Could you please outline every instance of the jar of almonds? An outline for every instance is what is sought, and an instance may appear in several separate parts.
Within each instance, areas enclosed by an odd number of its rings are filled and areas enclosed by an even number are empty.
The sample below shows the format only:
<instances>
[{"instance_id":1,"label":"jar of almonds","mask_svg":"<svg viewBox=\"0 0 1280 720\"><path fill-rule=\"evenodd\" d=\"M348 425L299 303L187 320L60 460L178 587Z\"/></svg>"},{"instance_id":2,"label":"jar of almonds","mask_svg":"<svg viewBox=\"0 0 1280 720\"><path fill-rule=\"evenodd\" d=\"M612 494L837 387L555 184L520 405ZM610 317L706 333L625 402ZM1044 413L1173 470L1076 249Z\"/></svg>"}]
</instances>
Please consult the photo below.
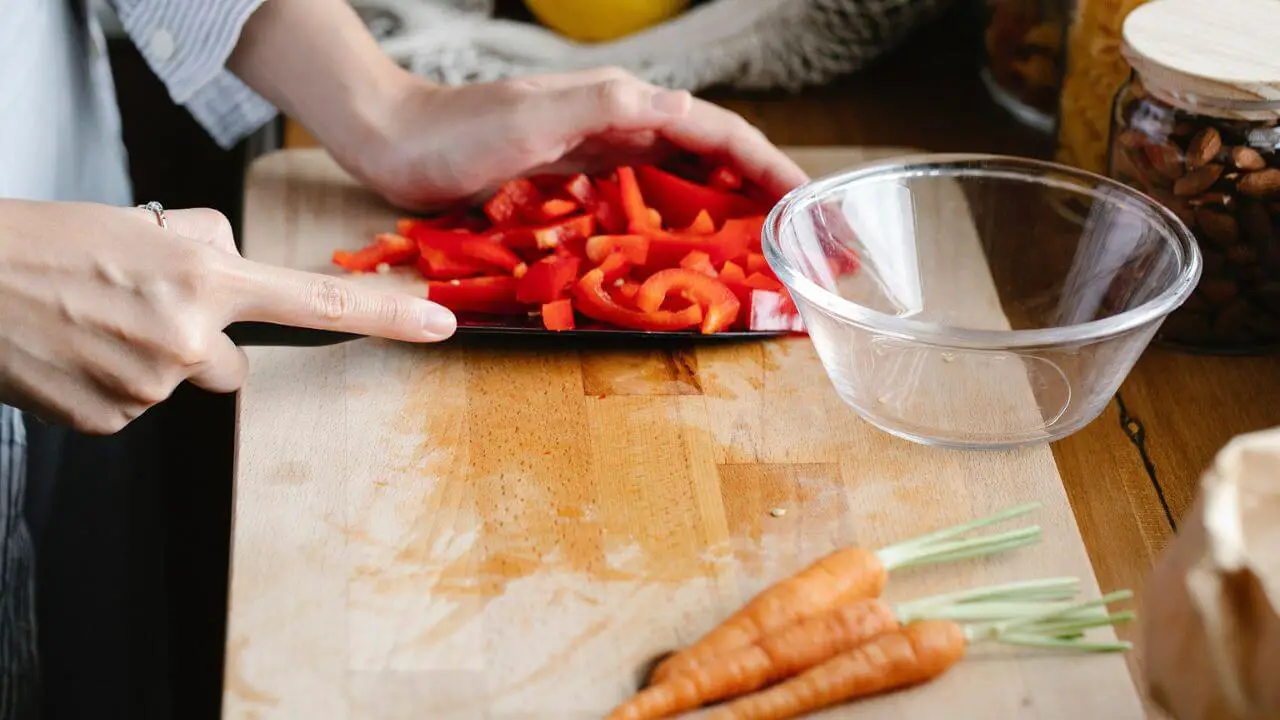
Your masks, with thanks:
<instances>
[{"instance_id":1,"label":"jar of almonds","mask_svg":"<svg viewBox=\"0 0 1280 720\"><path fill-rule=\"evenodd\" d=\"M1133 11L1124 22L1122 52L1134 71L1115 100L1108 165L1111 176L1145 192L1167 206L1193 230L1203 254L1204 270L1199 285L1188 301L1165 321L1156 340L1163 344L1223 354L1271 352L1280 349L1280 3L1275 0L1156 0Z\"/></svg>"},{"instance_id":2,"label":"jar of almonds","mask_svg":"<svg viewBox=\"0 0 1280 720\"><path fill-rule=\"evenodd\" d=\"M986 65L982 73L983 80L995 101L1025 124L1047 133L1054 130L1062 77L1063 41L1071 0L987 0L988 15L985 35Z\"/></svg>"}]
</instances>

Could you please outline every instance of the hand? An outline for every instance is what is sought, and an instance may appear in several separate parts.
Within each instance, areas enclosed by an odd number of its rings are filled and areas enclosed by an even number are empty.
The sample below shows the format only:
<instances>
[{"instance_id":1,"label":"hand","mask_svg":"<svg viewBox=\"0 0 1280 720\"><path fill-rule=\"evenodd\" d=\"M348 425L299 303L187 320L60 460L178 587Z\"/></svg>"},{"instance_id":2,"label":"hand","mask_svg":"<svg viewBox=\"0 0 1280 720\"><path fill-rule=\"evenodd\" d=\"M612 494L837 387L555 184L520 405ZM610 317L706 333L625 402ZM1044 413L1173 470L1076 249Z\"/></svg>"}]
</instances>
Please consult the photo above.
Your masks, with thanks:
<instances>
[{"instance_id":1,"label":"hand","mask_svg":"<svg viewBox=\"0 0 1280 720\"><path fill-rule=\"evenodd\" d=\"M457 87L437 87L411 77L406 79L381 122L380 141L369 147L366 135L357 146L346 148L338 141L329 147L339 162L393 203L410 208L422 208L488 191L510 177L540 172L591 171L626 163L653 162L679 149L730 163L767 192L779 197L808 179L802 170L742 117L681 91L667 91L643 82L616 68L528 78Z\"/></svg>"},{"instance_id":2,"label":"hand","mask_svg":"<svg viewBox=\"0 0 1280 720\"><path fill-rule=\"evenodd\" d=\"M337 278L283 269L247 261L236 252L229 225L219 213L206 210L168 211L169 229L160 229L150 211L90 204L0 201L0 401L92 434L111 434L169 396L184 379L216 393L238 390L247 375L247 357L222 331L233 321L257 321L362 334L413 342L439 341L452 334L456 323L449 310L415 297L368 290Z\"/></svg>"}]
</instances>

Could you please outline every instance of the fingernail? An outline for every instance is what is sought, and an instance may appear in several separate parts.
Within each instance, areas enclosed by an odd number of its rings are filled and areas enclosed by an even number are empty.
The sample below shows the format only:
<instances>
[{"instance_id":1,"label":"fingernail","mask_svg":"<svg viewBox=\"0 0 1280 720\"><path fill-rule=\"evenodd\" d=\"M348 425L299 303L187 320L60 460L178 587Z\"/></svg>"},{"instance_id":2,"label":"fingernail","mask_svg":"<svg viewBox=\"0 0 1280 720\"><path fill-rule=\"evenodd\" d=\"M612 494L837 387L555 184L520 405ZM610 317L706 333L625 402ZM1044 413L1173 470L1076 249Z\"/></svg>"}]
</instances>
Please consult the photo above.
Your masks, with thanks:
<instances>
[{"instance_id":1,"label":"fingernail","mask_svg":"<svg viewBox=\"0 0 1280 720\"><path fill-rule=\"evenodd\" d=\"M440 305L428 302L424 305L421 316L423 329L430 338L437 339L445 339L454 334L457 325L456 318L451 311Z\"/></svg>"},{"instance_id":2,"label":"fingernail","mask_svg":"<svg viewBox=\"0 0 1280 720\"><path fill-rule=\"evenodd\" d=\"M651 104L654 110L664 114L677 116L686 114L690 98L689 94L684 90L676 91L665 90L652 95Z\"/></svg>"}]
</instances>

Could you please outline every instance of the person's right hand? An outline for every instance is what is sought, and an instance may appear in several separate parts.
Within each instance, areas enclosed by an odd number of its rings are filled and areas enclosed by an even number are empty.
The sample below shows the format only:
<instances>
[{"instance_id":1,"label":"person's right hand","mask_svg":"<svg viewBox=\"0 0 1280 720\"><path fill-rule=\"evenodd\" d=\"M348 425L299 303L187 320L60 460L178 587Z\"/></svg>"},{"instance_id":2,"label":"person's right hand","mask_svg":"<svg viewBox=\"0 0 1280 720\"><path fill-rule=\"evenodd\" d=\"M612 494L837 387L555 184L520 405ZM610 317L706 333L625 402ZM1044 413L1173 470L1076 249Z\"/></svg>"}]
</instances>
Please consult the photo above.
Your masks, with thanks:
<instances>
[{"instance_id":1,"label":"person's right hand","mask_svg":"<svg viewBox=\"0 0 1280 720\"><path fill-rule=\"evenodd\" d=\"M256 321L360 334L412 342L431 342L448 338L457 326L451 312L422 298L365 289L339 278L296 271L247 261L236 252L229 223L217 212L206 210L167 211L168 230L160 228L149 211L92 204L0 201L0 401L89 434L112 434L167 397L184 380L214 392L235 392L247 375L247 357L222 331L233 321Z\"/></svg>"}]
</instances>

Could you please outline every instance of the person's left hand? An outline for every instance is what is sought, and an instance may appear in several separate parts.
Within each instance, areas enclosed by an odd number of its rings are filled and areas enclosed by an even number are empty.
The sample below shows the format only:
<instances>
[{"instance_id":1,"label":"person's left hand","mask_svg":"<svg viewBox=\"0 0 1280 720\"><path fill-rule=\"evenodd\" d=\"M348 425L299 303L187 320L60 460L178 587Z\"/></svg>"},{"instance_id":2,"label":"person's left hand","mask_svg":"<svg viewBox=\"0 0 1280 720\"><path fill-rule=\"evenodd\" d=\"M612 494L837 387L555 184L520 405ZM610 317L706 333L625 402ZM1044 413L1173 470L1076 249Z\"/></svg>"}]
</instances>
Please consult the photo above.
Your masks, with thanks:
<instances>
[{"instance_id":1,"label":"person's left hand","mask_svg":"<svg viewBox=\"0 0 1280 720\"><path fill-rule=\"evenodd\" d=\"M407 80L380 122L375 147L331 148L338 160L367 184L398 206L420 209L489 191L508 178L535 173L593 171L629 163L652 162L680 150L733 165L761 189L777 198L808 179L803 171L741 116L680 91L668 91L643 82L622 70L607 68L577 73L526 78L455 87L434 86L414 78Z\"/></svg>"}]
</instances>

